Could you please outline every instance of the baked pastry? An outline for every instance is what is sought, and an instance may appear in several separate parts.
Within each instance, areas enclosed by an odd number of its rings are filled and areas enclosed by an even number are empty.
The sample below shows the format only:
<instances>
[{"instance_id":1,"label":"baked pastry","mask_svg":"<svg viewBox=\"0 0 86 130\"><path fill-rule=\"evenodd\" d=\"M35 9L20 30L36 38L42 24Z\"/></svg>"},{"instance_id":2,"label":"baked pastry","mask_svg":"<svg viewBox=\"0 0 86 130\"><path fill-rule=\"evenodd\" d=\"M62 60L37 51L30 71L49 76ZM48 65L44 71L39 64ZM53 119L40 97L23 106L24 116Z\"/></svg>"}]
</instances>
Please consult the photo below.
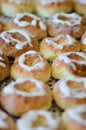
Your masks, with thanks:
<instances>
[{"instance_id":1,"label":"baked pastry","mask_svg":"<svg viewBox=\"0 0 86 130\"><path fill-rule=\"evenodd\" d=\"M62 116L65 130L77 130L75 129L80 130L86 130L86 104L84 104L82 105L76 106L69 109L64 112Z\"/></svg>"},{"instance_id":2,"label":"baked pastry","mask_svg":"<svg viewBox=\"0 0 86 130\"><path fill-rule=\"evenodd\" d=\"M86 77L86 54L81 52L68 52L61 54L57 57L56 58L53 62L52 67L52 76L56 79L61 79L65 76L68 76L70 74L83 77Z\"/></svg>"},{"instance_id":3,"label":"baked pastry","mask_svg":"<svg viewBox=\"0 0 86 130\"><path fill-rule=\"evenodd\" d=\"M42 57L39 52L33 51L29 51L25 53L24 53L15 59L15 60L12 66L11 67L11 77L14 79L20 78L20 77L35 78L42 81L47 82L49 80L51 73L51 68L48 62L43 58Z\"/></svg>"},{"instance_id":4,"label":"baked pastry","mask_svg":"<svg viewBox=\"0 0 86 130\"><path fill-rule=\"evenodd\" d=\"M6 78L9 77L10 73L10 67L8 58L3 54L2 53L1 51L0 54L0 81L2 81Z\"/></svg>"},{"instance_id":5,"label":"baked pastry","mask_svg":"<svg viewBox=\"0 0 86 130\"><path fill-rule=\"evenodd\" d=\"M86 15L86 0L74 0L74 10L79 14Z\"/></svg>"},{"instance_id":6,"label":"baked pastry","mask_svg":"<svg viewBox=\"0 0 86 130\"><path fill-rule=\"evenodd\" d=\"M25 13L18 14L20 13L18 13L10 22L8 26L9 26L10 29L23 29L27 31L27 32L32 34L32 35L38 39L41 39L47 36L47 29L46 25L43 20L39 17L33 14Z\"/></svg>"},{"instance_id":7,"label":"baked pastry","mask_svg":"<svg viewBox=\"0 0 86 130\"><path fill-rule=\"evenodd\" d=\"M45 109L49 109L51 107L52 99L52 94L50 89L47 85L42 82L35 79L23 78L21 78L17 80L12 82L3 88L1 92L1 105L3 108L4 109L12 115L16 116L20 116L26 112L32 110Z\"/></svg>"},{"instance_id":8,"label":"baked pastry","mask_svg":"<svg viewBox=\"0 0 86 130\"><path fill-rule=\"evenodd\" d=\"M4 22L0 21L0 33L1 33L6 30L6 24Z\"/></svg>"},{"instance_id":9,"label":"baked pastry","mask_svg":"<svg viewBox=\"0 0 86 130\"><path fill-rule=\"evenodd\" d=\"M71 1L67 0L36 0L35 3L35 8L36 14L42 17L49 17L58 12L71 12L73 8L73 5Z\"/></svg>"},{"instance_id":10,"label":"baked pastry","mask_svg":"<svg viewBox=\"0 0 86 130\"><path fill-rule=\"evenodd\" d=\"M14 17L17 13L21 13L25 12L32 13L34 10L34 5L32 1L33 0L3 0L1 4L1 10L3 14L10 17Z\"/></svg>"},{"instance_id":11,"label":"baked pastry","mask_svg":"<svg viewBox=\"0 0 86 130\"><path fill-rule=\"evenodd\" d=\"M81 40L81 51L85 53L86 53L86 32L82 35Z\"/></svg>"},{"instance_id":12,"label":"baked pastry","mask_svg":"<svg viewBox=\"0 0 86 130\"><path fill-rule=\"evenodd\" d=\"M32 130L40 130L38 129L43 130L62 130L61 127L61 121L60 117L58 117L54 114L51 112L43 110L37 110L39 111L35 110L37 111L30 111L24 114L24 116L23 114L21 118L17 120L17 126L18 130L29 130L27 129Z\"/></svg>"},{"instance_id":13,"label":"baked pastry","mask_svg":"<svg viewBox=\"0 0 86 130\"><path fill-rule=\"evenodd\" d=\"M67 109L73 106L77 105L86 104L86 78L79 77L77 76L69 75L67 76L66 76L62 79L58 81L57 80L57 84L56 82L55 85L53 89L53 93L54 101L55 99L57 105L62 109Z\"/></svg>"},{"instance_id":14,"label":"baked pastry","mask_svg":"<svg viewBox=\"0 0 86 130\"><path fill-rule=\"evenodd\" d=\"M53 38L49 37L44 38L41 42L40 45L40 52L44 58L52 62L57 56L65 52L78 51L80 51L81 46L80 42L79 42L76 40L71 36L67 34L62 34L58 35L58 36Z\"/></svg>"},{"instance_id":15,"label":"baked pastry","mask_svg":"<svg viewBox=\"0 0 86 130\"><path fill-rule=\"evenodd\" d=\"M16 127L15 123L11 117L7 115L4 111L0 110L0 130L16 130Z\"/></svg>"},{"instance_id":16,"label":"baked pastry","mask_svg":"<svg viewBox=\"0 0 86 130\"><path fill-rule=\"evenodd\" d=\"M25 31L23 30L7 30L9 31L5 31L0 34L0 51L1 51L6 55L10 57L16 58L15 57L20 55L25 52L30 50L34 50L39 51L39 44L37 39L32 37L32 36Z\"/></svg>"},{"instance_id":17,"label":"baked pastry","mask_svg":"<svg viewBox=\"0 0 86 130\"><path fill-rule=\"evenodd\" d=\"M69 13L71 14L63 13L57 13L55 14L51 17L49 19L47 23L48 31L49 35L54 37L55 36L59 35L60 34L69 34L77 39L79 39L82 35L84 32L83 22L83 18L79 15L75 13Z\"/></svg>"}]
</instances>

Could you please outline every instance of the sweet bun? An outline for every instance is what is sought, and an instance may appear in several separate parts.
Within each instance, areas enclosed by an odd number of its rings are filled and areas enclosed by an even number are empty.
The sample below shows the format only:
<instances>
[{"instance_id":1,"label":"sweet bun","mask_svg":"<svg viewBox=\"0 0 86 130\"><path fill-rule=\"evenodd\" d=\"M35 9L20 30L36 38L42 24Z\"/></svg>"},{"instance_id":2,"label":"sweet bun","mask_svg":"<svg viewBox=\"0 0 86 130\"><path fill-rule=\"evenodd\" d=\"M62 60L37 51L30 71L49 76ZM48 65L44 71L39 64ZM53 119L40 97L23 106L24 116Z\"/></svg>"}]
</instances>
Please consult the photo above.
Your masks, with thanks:
<instances>
[{"instance_id":1,"label":"sweet bun","mask_svg":"<svg viewBox=\"0 0 86 130\"><path fill-rule=\"evenodd\" d=\"M83 77L86 77L86 54L82 52L68 52L61 54L57 57L56 58L53 62L52 67L52 76L56 79L61 79L65 76L68 76L70 74Z\"/></svg>"},{"instance_id":2,"label":"sweet bun","mask_svg":"<svg viewBox=\"0 0 86 130\"><path fill-rule=\"evenodd\" d=\"M17 120L17 126L18 130L29 130L27 129L32 130L40 130L38 129L43 130L62 130L61 127L61 118L56 116L54 113L48 111L42 110L37 110L39 111L35 110L37 111L30 111L28 112L23 115L22 116L21 118Z\"/></svg>"},{"instance_id":3,"label":"sweet bun","mask_svg":"<svg viewBox=\"0 0 86 130\"><path fill-rule=\"evenodd\" d=\"M49 17L58 12L71 12L73 8L73 5L71 1L65 0L36 0L35 3L35 8L36 14L42 17Z\"/></svg>"},{"instance_id":4,"label":"sweet bun","mask_svg":"<svg viewBox=\"0 0 86 130\"><path fill-rule=\"evenodd\" d=\"M30 33L35 37L38 39L41 39L47 36L47 28L45 22L39 17L33 14L25 13L18 14L20 13L18 13L9 23L8 28L13 29L21 29L25 30L29 33Z\"/></svg>"},{"instance_id":5,"label":"sweet bun","mask_svg":"<svg viewBox=\"0 0 86 130\"><path fill-rule=\"evenodd\" d=\"M81 105L75 106L65 111L62 116L63 121L64 125L64 129L67 130L77 130L75 129L80 130L86 130L86 104Z\"/></svg>"},{"instance_id":6,"label":"sweet bun","mask_svg":"<svg viewBox=\"0 0 86 130\"><path fill-rule=\"evenodd\" d=\"M74 9L77 13L82 15L86 15L86 0L74 0Z\"/></svg>"},{"instance_id":7,"label":"sweet bun","mask_svg":"<svg viewBox=\"0 0 86 130\"><path fill-rule=\"evenodd\" d=\"M29 51L25 53L24 53L15 59L15 60L12 66L11 67L11 76L13 79L17 79L21 77L34 78L35 78L42 81L47 82L49 79L51 75L51 68L48 62L43 58L42 57L39 52L33 51Z\"/></svg>"},{"instance_id":8,"label":"sweet bun","mask_svg":"<svg viewBox=\"0 0 86 130\"><path fill-rule=\"evenodd\" d=\"M1 4L1 10L3 14L9 17L14 17L17 13L21 13L25 12L32 13L34 10L34 5L32 1L30 0L3 0Z\"/></svg>"},{"instance_id":9,"label":"sweet bun","mask_svg":"<svg viewBox=\"0 0 86 130\"><path fill-rule=\"evenodd\" d=\"M12 115L16 116L20 116L26 112L31 110L48 109L51 107L52 99L52 94L50 89L49 86L48 86L42 82L35 79L23 78L21 78L17 80L12 82L6 86L1 90L1 104L2 108Z\"/></svg>"},{"instance_id":10,"label":"sweet bun","mask_svg":"<svg viewBox=\"0 0 86 130\"><path fill-rule=\"evenodd\" d=\"M67 76L66 76L62 79L58 81L57 80L57 84L56 82L53 89L53 93L54 101L55 99L57 105L62 109L67 109L73 106L77 105L86 104L86 78L79 77L71 75Z\"/></svg>"},{"instance_id":11,"label":"sweet bun","mask_svg":"<svg viewBox=\"0 0 86 130\"><path fill-rule=\"evenodd\" d=\"M18 30L13 30L3 31L0 35L0 51L1 51L6 55L9 57L13 57L14 58L20 55L25 52L30 50L34 50L39 51L39 44L37 39L32 37L32 36L25 31L24 30L20 30L16 29Z\"/></svg>"},{"instance_id":12,"label":"sweet bun","mask_svg":"<svg viewBox=\"0 0 86 130\"><path fill-rule=\"evenodd\" d=\"M1 52L0 53L0 81L2 81L6 78L9 77L10 73L10 67L8 58Z\"/></svg>"},{"instance_id":13,"label":"sweet bun","mask_svg":"<svg viewBox=\"0 0 86 130\"><path fill-rule=\"evenodd\" d=\"M4 112L5 111L0 110L0 130L17 130L16 127L15 123L11 117Z\"/></svg>"},{"instance_id":14,"label":"sweet bun","mask_svg":"<svg viewBox=\"0 0 86 130\"><path fill-rule=\"evenodd\" d=\"M51 17L48 19L47 26L49 35L54 37L55 36L59 35L60 34L69 34L75 38L78 39L81 37L85 30L84 31L83 22L83 18L79 15L75 13L69 13L71 14L63 13L57 13L55 14Z\"/></svg>"},{"instance_id":15,"label":"sweet bun","mask_svg":"<svg viewBox=\"0 0 86 130\"><path fill-rule=\"evenodd\" d=\"M40 45L40 52L44 58L50 61L51 62L59 55L65 52L78 51L79 53L81 46L80 42L79 42L76 40L71 36L67 34L61 34L59 35L58 36L53 38L49 37L44 38L41 42Z\"/></svg>"}]
</instances>

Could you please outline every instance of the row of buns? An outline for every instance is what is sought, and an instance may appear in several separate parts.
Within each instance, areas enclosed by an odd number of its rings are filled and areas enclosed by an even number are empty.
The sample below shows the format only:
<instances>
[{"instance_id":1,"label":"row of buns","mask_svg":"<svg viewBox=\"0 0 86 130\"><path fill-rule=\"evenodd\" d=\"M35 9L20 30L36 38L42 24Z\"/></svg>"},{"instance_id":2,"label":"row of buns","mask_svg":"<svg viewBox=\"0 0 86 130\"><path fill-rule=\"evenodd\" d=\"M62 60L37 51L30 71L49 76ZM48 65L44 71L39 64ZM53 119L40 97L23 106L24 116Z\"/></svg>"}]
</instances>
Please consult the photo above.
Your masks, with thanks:
<instances>
[{"instance_id":1,"label":"row of buns","mask_svg":"<svg viewBox=\"0 0 86 130\"><path fill-rule=\"evenodd\" d=\"M29 111L24 114L23 114L21 118L17 119L16 124L11 117L4 112L5 111L0 110L0 129L3 130L29 130L27 129L34 130L47 130L45 129L50 130L77 130L75 129L81 130L85 130L86 128L86 120L84 118L86 111L86 104L84 104L82 105L73 107L69 109L64 112L63 113L61 117L56 115L56 114L53 113L46 110L35 110Z\"/></svg>"},{"instance_id":2,"label":"row of buns","mask_svg":"<svg viewBox=\"0 0 86 130\"><path fill-rule=\"evenodd\" d=\"M76 2L85 5L85 0L81 1L79 0L73 1L75 0L40 0L34 1L36 7L39 3L39 7L43 7L42 9L48 12L49 16L41 15L44 13L40 9L40 14L37 15L30 12L21 12L16 8L15 8L18 12L13 18L9 19L9 22L5 23L1 21L0 23L1 27L0 40L0 130L77 130L86 130L86 16L75 13L62 12L53 14L55 15L50 16L49 12L52 13L44 8L47 3L46 7L56 6L57 5L63 9L64 9L68 6L67 3ZM17 5L19 10L22 2L24 7L29 7L28 4L33 2L29 0L14 0L9 0L10 9ZM55 81L53 85L49 85L49 82L52 78L52 82ZM56 107L56 110L53 114L52 107ZM12 79L8 83L4 83L7 79ZM49 17L46 21L43 17ZM9 1L2 1L3 4ZM71 3L69 7L73 6ZM6 11L9 10L5 7ZM23 3L27 3L27 6L25 4ZM52 87L52 90L49 88ZM60 112L58 109L59 106ZM13 16L7 15L11 17Z\"/></svg>"},{"instance_id":3,"label":"row of buns","mask_svg":"<svg viewBox=\"0 0 86 130\"><path fill-rule=\"evenodd\" d=\"M86 1L84 0L80 1L82 0L35 0L37 1L33 0L20 0L22 1L18 0L0 0L1 5L0 3L1 12L5 15L10 17L14 17L17 13L21 13L26 12L31 13L35 13L40 16L43 17L49 17L56 13L60 12L64 12L66 13L74 11L80 14L85 15L86 13Z\"/></svg>"}]
</instances>

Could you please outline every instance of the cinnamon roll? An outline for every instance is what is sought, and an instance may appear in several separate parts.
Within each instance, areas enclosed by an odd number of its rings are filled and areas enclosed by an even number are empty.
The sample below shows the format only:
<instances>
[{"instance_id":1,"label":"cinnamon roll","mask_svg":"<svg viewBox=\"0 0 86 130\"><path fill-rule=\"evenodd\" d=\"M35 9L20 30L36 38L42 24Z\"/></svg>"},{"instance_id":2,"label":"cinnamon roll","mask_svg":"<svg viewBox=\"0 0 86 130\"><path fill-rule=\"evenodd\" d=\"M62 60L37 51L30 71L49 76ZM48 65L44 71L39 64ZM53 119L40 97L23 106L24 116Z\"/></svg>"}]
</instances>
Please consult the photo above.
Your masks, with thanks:
<instances>
[{"instance_id":1,"label":"cinnamon roll","mask_svg":"<svg viewBox=\"0 0 86 130\"><path fill-rule=\"evenodd\" d=\"M70 75L68 76L66 76L62 79L58 81L57 82L54 87L53 89L53 93L54 99L55 100L57 105L60 105L58 106L62 109L67 109L73 106L84 104L86 104L86 78L76 76Z\"/></svg>"},{"instance_id":2,"label":"cinnamon roll","mask_svg":"<svg viewBox=\"0 0 86 130\"><path fill-rule=\"evenodd\" d=\"M32 36L32 35L27 33L27 32L23 30L18 30L19 29L15 30L11 30L5 31L0 34L0 51L1 51L6 55L9 57L13 57L14 58L20 55L25 52L30 50L34 50L39 51L39 44L37 39L33 37Z\"/></svg>"},{"instance_id":3,"label":"cinnamon roll","mask_svg":"<svg viewBox=\"0 0 86 130\"><path fill-rule=\"evenodd\" d=\"M67 52L62 54L61 54L57 57L56 58L53 62L52 67L52 76L57 79L61 79L65 76L68 76L70 74L77 76L84 77L86 77L86 54L82 52Z\"/></svg>"},{"instance_id":4,"label":"cinnamon roll","mask_svg":"<svg viewBox=\"0 0 86 130\"><path fill-rule=\"evenodd\" d=\"M80 130L86 130L86 104L84 104L82 105L76 106L69 109L64 112L62 116L64 125L64 128L68 130L77 130L75 129Z\"/></svg>"},{"instance_id":5,"label":"cinnamon roll","mask_svg":"<svg viewBox=\"0 0 86 130\"><path fill-rule=\"evenodd\" d=\"M26 112L31 110L48 109L51 107L52 99L52 94L50 89L49 86L48 86L42 82L35 79L23 78L21 78L15 81L13 81L2 89L1 92L1 104L2 108L12 115L16 116L20 116Z\"/></svg>"},{"instance_id":6,"label":"cinnamon roll","mask_svg":"<svg viewBox=\"0 0 86 130\"><path fill-rule=\"evenodd\" d=\"M38 39L41 39L47 36L47 27L44 21L39 17L33 14L25 13L20 13L22 14L18 13L10 22L8 26L10 29L21 29L25 30L29 33L30 33L35 37Z\"/></svg>"},{"instance_id":7,"label":"cinnamon roll","mask_svg":"<svg viewBox=\"0 0 86 130\"><path fill-rule=\"evenodd\" d=\"M63 13L57 13L55 14L51 17L49 19L47 23L48 28L48 32L50 36L54 36L53 37L58 35L61 34L69 34L75 38L77 39L81 38L81 37L85 30L84 31L83 18L81 16L75 13L69 13L71 14Z\"/></svg>"},{"instance_id":8,"label":"cinnamon roll","mask_svg":"<svg viewBox=\"0 0 86 130\"><path fill-rule=\"evenodd\" d=\"M41 56L39 52L33 51L29 51L25 53L24 53L15 59L15 60L12 66L11 67L11 76L13 79L17 79L21 77L34 78L35 78L44 82L47 82L49 79L51 75L51 68L47 60L46 60Z\"/></svg>"}]
</instances>

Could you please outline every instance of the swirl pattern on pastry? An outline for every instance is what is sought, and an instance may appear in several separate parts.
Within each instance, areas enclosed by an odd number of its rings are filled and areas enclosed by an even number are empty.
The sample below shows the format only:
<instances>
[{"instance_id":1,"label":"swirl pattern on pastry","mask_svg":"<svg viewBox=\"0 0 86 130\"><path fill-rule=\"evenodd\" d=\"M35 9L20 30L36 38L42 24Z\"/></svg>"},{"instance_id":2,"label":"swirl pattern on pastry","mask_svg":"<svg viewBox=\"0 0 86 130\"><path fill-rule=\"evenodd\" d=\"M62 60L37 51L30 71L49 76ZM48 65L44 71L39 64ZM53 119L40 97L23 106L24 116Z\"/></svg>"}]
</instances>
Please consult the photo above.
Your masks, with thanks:
<instances>
[{"instance_id":1,"label":"swirl pattern on pastry","mask_svg":"<svg viewBox=\"0 0 86 130\"><path fill-rule=\"evenodd\" d=\"M83 25L83 20L81 16L75 13L69 13L71 14L63 13L56 13L56 14L49 18L48 22L47 23L48 28L48 32L50 36L56 36L60 34L69 34L74 37L78 39L79 38L81 37L84 32Z\"/></svg>"},{"instance_id":2,"label":"swirl pattern on pastry","mask_svg":"<svg viewBox=\"0 0 86 130\"><path fill-rule=\"evenodd\" d=\"M62 116L64 124L64 128L65 127L69 130L77 130L75 129L81 130L85 130L86 128L86 104L82 104L82 105L75 106L65 111Z\"/></svg>"},{"instance_id":3,"label":"swirl pattern on pastry","mask_svg":"<svg viewBox=\"0 0 86 130\"><path fill-rule=\"evenodd\" d=\"M20 116L24 113L31 110L44 109L49 109L51 107L52 97L51 91L49 87L45 84L42 82L35 79L24 78L20 78L17 80L12 82L3 88L1 92L1 105L3 108L4 109L11 114L16 116Z\"/></svg>"},{"instance_id":4,"label":"swirl pattern on pastry","mask_svg":"<svg viewBox=\"0 0 86 130\"><path fill-rule=\"evenodd\" d=\"M47 26L46 25L41 18L33 14L25 13L18 14L20 13L18 13L11 21L9 25L9 28L18 29L23 29L27 31L29 33L30 33L35 37L39 39L41 39L47 36Z\"/></svg>"},{"instance_id":5,"label":"swirl pattern on pastry","mask_svg":"<svg viewBox=\"0 0 86 130\"><path fill-rule=\"evenodd\" d=\"M69 35L68 34L64 35L66 34L60 34L62 35L58 35L58 36L54 38L48 37L43 39L40 44L40 52L44 58L50 61L53 61L56 57L57 56L65 52L78 51L80 51L81 45L79 42Z\"/></svg>"},{"instance_id":6,"label":"swirl pattern on pastry","mask_svg":"<svg viewBox=\"0 0 86 130\"><path fill-rule=\"evenodd\" d=\"M61 129L60 123L61 125L61 121L60 117L56 117L56 115L51 112L43 110L39 110L37 111L32 111L28 112L23 115L22 116L17 122L17 124L18 130L29 130L27 129L34 130L40 130L38 129L43 130L61 130L60 127ZM32 118L33 117L35 118Z\"/></svg>"},{"instance_id":7,"label":"swirl pattern on pastry","mask_svg":"<svg viewBox=\"0 0 86 130\"><path fill-rule=\"evenodd\" d=\"M30 33L29 35L26 31L22 30L7 30L9 31L5 31L0 34L0 50L5 54L10 57L16 58L14 57L18 56L23 53L30 50L34 50L39 51L39 45L38 40L32 37Z\"/></svg>"},{"instance_id":8,"label":"swirl pattern on pastry","mask_svg":"<svg viewBox=\"0 0 86 130\"><path fill-rule=\"evenodd\" d=\"M20 77L24 77L35 78L43 81L46 82L49 80L51 71L51 68L48 62L43 58L42 57L39 52L33 51L29 51L25 53L24 53L17 58L15 59L14 63L11 68L11 77L14 79L16 79Z\"/></svg>"},{"instance_id":9,"label":"swirl pattern on pastry","mask_svg":"<svg viewBox=\"0 0 86 130\"><path fill-rule=\"evenodd\" d=\"M86 78L79 77L71 75L70 75L66 77L65 77L57 82L54 87L53 92L54 98L57 104L63 109L67 109L71 107L72 106L84 104L86 104Z\"/></svg>"},{"instance_id":10,"label":"swirl pattern on pastry","mask_svg":"<svg viewBox=\"0 0 86 130\"><path fill-rule=\"evenodd\" d=\"M86 77L86 70L85 72L86 68L86 54L82 52L67 52L62 54L61 54L57 57L56 58L53 62L52 67L52 76L57 79L61 79L65 76L68 76L70 74L83 77Z\"/></svg>"}]
</instances>

